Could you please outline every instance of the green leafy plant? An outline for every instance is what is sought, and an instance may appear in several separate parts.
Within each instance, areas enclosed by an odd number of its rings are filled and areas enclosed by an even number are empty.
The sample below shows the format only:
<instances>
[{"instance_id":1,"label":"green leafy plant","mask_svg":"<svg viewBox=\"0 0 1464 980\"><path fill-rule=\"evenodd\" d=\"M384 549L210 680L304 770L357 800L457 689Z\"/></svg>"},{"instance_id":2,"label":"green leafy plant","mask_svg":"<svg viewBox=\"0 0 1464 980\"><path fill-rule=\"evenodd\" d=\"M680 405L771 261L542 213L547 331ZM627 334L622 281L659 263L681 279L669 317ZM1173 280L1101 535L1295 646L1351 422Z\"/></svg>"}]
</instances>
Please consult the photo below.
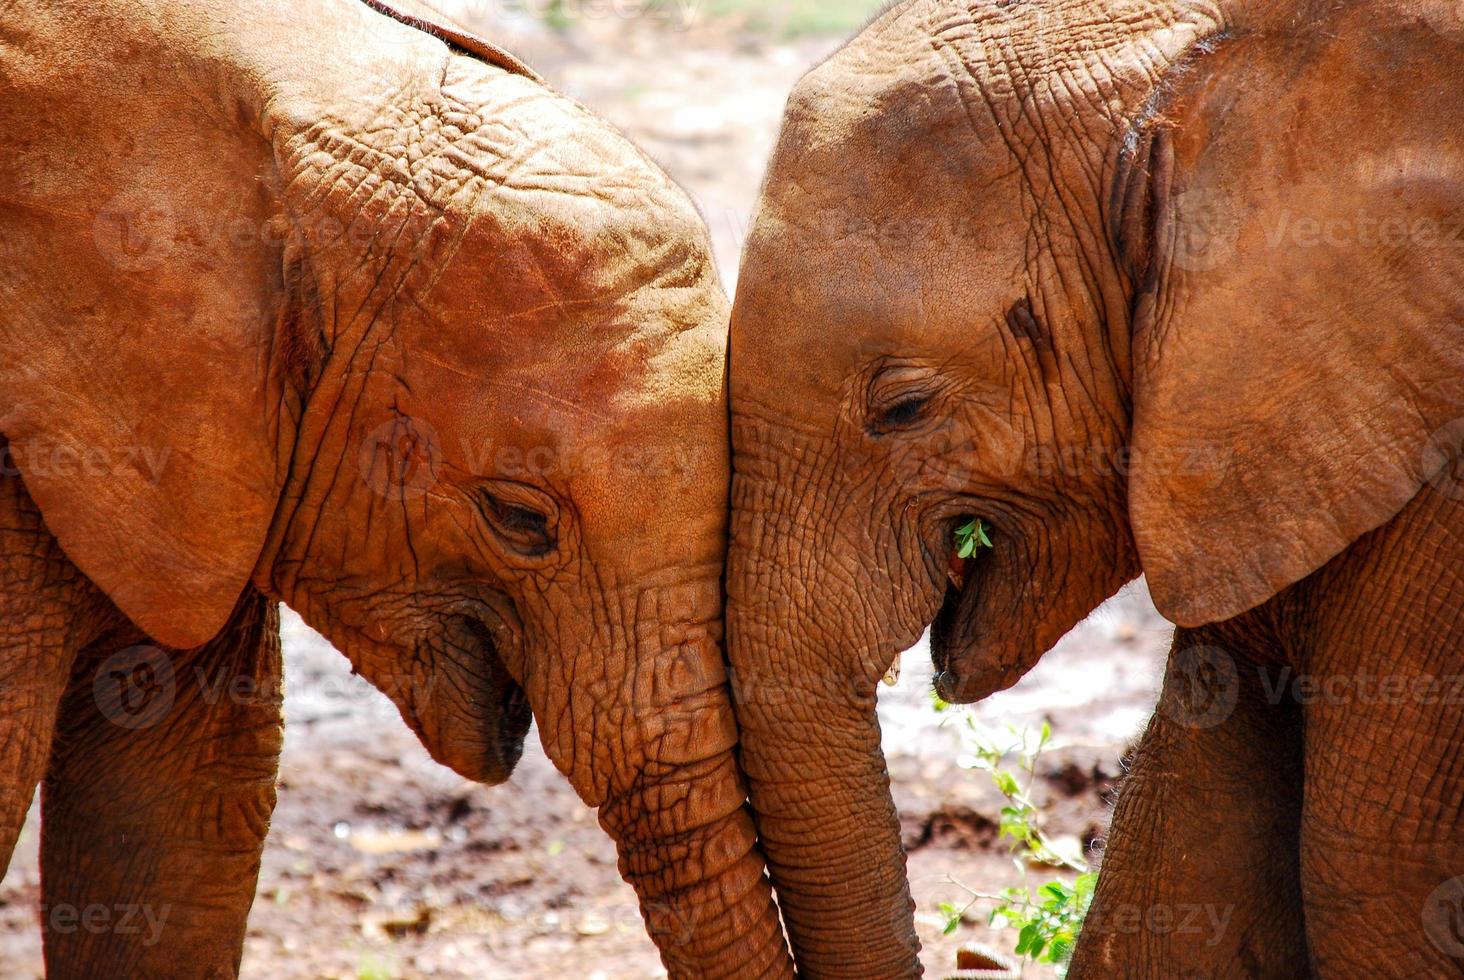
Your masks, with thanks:
<instances>
[{"instance_id":1,"label":"green leafy plant","mask_svg":"<svg viewBox=\"0 0 1464 980\"><path fill-rule=\"evenodd\" d=\"M949 901L940 904L947 934L954 932L971 909L982 902L991 903L987 922L994 927L1009 926L1019 931L1014 953L1029 960L1053 964L1059 977L1063 977L1098 880L1081 854L1065 853L1040 830L1040 812L1030 797L1038 760L1052 735L1047 722L1036 735L1009 727L1015 742L1000 744L967 713L965 717L963 767L986 771L1008 803L1000 812L999 837L1010 840L1014 861L1022 876L1022 884L994 894L982 893L951 879L971 897L963 906ZM1064 869L1076 873L1075 881L1049 880L1033 886L1027 871L1031 864ZM1016 756L1016 770L1007 767L1008 758ZM936 698L938 712L950 707Z\"/></svg>"},{"instance_id":2,"label":"green leafy plant","mask_svg":"<svg viewBox=\"0 0 1464 980\"><path fill-rule=\"evenodd\" d=\"M562 33L566 31L573 25L569 13L566 9L563 0L549 0L542 14L542 19L551 30Z\"/></svg>"},{"instance_id":3,"label":"green leafy plant","mask_svg":"<svg viewBox=\"0 0 1464 980\"><path fill-rule=\"evenodd\" d=\"M973 520L955 530L955 539L957 547L957 557L963 559L971 557L979 547L994 548L992 542L987 534L987 530L982 520L978 519Z\"/></svg>"},{"instance_id":4,"label":"green leafy plant","mask_svg":"<svg viewBox=\"0 0 1464 980\"><path fill-rule=\"evenodd\" d=\"M357 980L394 980L393 972L379 959L371 953L363 953L358 961L356 973Z\"/></svg>"}]
</instances>

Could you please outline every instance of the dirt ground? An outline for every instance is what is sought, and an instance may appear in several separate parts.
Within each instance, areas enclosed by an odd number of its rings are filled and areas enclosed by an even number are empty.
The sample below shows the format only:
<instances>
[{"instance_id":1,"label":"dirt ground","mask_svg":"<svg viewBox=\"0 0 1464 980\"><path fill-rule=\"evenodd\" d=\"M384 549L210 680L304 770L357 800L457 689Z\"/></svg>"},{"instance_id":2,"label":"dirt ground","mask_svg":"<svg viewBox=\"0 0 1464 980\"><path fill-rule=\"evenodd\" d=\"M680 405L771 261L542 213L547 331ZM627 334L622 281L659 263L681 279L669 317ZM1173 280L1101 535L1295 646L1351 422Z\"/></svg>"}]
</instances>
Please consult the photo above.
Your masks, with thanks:
<instances>
[{"instance_id":1,"label":"dirt ground","mask_svg":"<svg viewBox=\"0 0 1464 980\"><path fill-rule=\"evenodd\" d=\"M545 757L534 736L512 781L493 790L467 783L432 763L385 699L350 674L344 659L293 616L286 616L287 735L280 789L243 961L243 976L254 980L338 978L644 978L665 975L640 923L633 894L616 873L614 848ZM555 31L500 0L471 10L483 28L568 92L619 124L687 187L707 215L728 287L787 91L803 71L835 48L836 37L789 37L779 27L733 16L693 18L689 27L662 17L585 17ZM1107 794L1125 748L1151 712L1170 631L1136 584L1081 625L1016 688L971 709L989 727L1054 725L1036 789L1049 834L1088 843L1102 836L1108 818ZM951 936L942 936L938 903L963 895L953 879L993 892L1022 877L995 835L1000 800L986 775L960 768L959 723L931 707L929 652L922 646L905 654L900 684L882 690L880 711L895 796L901 812L928 973L938 977L952 966L955 945L972 939L1010 950L1013 937L990 931L979 911ZM0 890L0 980L41 977L35 813ZM1028 966L1025 977L1050 976L1048 969Z\"/></svg>"}]
</instances>

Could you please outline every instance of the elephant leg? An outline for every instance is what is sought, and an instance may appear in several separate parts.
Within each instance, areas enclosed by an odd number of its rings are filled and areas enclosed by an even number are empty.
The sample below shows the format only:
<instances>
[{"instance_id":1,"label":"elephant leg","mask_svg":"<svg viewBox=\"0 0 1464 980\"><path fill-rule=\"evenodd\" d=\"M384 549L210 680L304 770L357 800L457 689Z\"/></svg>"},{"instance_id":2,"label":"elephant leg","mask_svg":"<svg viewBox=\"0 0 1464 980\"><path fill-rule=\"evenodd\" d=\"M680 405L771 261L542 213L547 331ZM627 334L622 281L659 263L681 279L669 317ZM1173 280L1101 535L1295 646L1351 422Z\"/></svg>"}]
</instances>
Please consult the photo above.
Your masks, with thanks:
<instances>
[{"instance_id":1,"label":"elephant leg","mask_svg":"<svg viewBox=\"0 0 1464 980\"><path fill-rule=\"evenodd\" d=\"M1159 704L1120 792L1094 898L1074 955L1070 978L1301 977L1309 975L1297 862L1302 777L1300 715L1295 703L1273 697L1260 668L1269 658L1268 630L1252 615L1214 627L1176 631Z\"/></svg>"},{"instance_id":2,"label":"elephant leg","mask_svg":"<svg viewBox=\"0 0 1464 980\"><path fill-rule=\"evenodd\" d=\"M7 868L15 843L48 760L57 710L77 651L118 618L111 605L66 557L48 530L19 477L9 467L6 441L0 437L0 875Z\"/></svg>"},{"instance_id":3,"label":"elephant leg","mask_svg":"<svg viewBox=\"0 0 1464 980\"><path fill-rule=\"evenodd\" d=\"M1464 974L1464 668L1464 591L1459 574L1464 565L1464 503L1426 489L1395 521L1361 540L1306 583L1311 625L1305 674L1295 682L1306 720L1306 785L1302 824L1301 866L1309 942L1319 974L1327 977L1450 976Z\"/></svg>"},{"instance_id":4,"label":"elephant leg","mask_svg":"<svg viewBox=\"0 0 1464 980\"><path fill-rule=\"evenodd\" d=\"M277 763L282 741L280 642L277 605L249 589L222 633L205 647L183 652L99 644L83 653L64 699L42 800L42 919L48 975L52 978L127 977L212 978L236 976L269 820L275 803Z\"/></svg>"}]
</instances>

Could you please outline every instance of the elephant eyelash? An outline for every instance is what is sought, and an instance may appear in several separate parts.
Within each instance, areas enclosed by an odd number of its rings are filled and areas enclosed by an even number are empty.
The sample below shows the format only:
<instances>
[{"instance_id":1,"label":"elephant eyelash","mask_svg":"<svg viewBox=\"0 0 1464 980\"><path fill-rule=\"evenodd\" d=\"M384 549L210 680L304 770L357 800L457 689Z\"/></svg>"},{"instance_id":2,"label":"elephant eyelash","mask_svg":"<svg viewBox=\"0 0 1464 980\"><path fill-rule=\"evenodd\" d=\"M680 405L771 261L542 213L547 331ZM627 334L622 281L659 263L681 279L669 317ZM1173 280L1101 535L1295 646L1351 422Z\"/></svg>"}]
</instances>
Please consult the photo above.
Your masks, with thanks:
<instances>
[{"instance_id":1,"label":"elephant eyelash","mask_svg":"<svg viewBox=\"0 0 1464 980\"><path fill-rule=\"evenodd\" d=\"M909 427L921 420L932 399L927 394L905 398L880 411L873 421L872 428L876 434L882 434Z\"/></svg>"},{"instance_id":2,"label":"elephant eyelash","mask_svg":"<svg viewBox=\"0 0 1464 980\"><path fill-rule=\"evenodd\" d=\"M479 509L497 537L518 554L531 558L541 558L550 553L556 545L555 536L545 515L533 509L505 500L489 491L484 490L479 493Z\"/></svg>"}]
</instances>

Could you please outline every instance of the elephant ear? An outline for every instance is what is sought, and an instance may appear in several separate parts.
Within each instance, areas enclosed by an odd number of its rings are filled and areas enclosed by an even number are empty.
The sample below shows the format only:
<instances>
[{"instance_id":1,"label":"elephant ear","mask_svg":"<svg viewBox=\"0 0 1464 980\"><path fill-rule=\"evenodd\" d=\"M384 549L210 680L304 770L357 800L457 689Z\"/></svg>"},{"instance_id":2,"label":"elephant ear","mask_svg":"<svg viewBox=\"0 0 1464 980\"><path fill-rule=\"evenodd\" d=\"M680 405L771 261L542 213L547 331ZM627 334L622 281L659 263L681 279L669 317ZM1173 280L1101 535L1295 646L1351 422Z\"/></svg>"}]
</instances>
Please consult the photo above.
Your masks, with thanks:
<instances>
[{"instance_id":1,"label":"elephant ear","mask_svg":"<svg viewBox=\"0 0 1464 980\"><path fill-rule=\"evenodd\" d=\"M1142 563L1159 610L1184 627L1235 617L1316 570L1362 535L1387 522L1430 481L1444 487L1464 429L1464 183L1464 146L1457 98L1441 120L1436 86L1408 81L1437 77L1440 54L1395 47L1385 85L1356 51L1311 51L1307 58L1279 57L1264 42L1240 40L1196 71L1145 144L1152 230L1135 320L1130 515Z\"/></svg>"},{"instance_id":2,"label":"elephant ear","mask_svg":"<svg viewBox=\"0 0 1464 980\"><path fill-rule=\"evenodd\" d=\"M547 82L518 58L472 31L454 22L450 14L423 0L362 0L368 7L408 26L425 32L487 63L547 86Z\"/></svg>"},{"instance_id":3,"label":"elephant ear","mask_svg":"<svg viewBox=\"0 0 1464 980\"><path fill-rule=\"evenodd\" d=\"M278 306L280 259L261 243L268 215L259 169L249 166L263 148L211 133L179 133L174 124L142 117L140 132L126 136L131 152L103 144L85 156L36 138L10 147L0 173L10 199L0 211L0 424L19 474L69 558L132 620L162 644L182 649L200 646L222 628L252 573L279 495L273 422L267 379ZM68 125L26 129L65 135ZM69 116L76 108L59 99L57 112Z\"/></svg>"}]
</instances>

